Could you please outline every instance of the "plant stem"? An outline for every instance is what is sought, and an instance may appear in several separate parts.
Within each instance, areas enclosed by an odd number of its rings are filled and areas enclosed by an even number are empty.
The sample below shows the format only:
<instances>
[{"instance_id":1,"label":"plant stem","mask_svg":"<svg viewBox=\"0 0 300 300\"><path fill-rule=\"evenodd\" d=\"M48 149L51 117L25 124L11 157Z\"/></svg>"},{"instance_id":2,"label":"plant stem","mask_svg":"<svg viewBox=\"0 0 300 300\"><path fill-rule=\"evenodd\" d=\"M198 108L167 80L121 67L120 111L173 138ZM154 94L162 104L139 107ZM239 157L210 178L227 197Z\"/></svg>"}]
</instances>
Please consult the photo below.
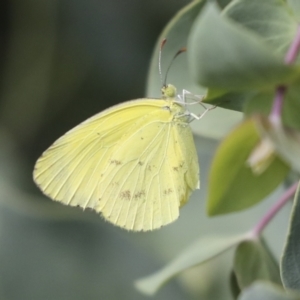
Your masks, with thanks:
<instances>
[{"instance_id":1,"label":"plant stem","mask_svg":"<svg viewBox=\"0 0 300 300\"><path fill-rule=\"evenodd\" d=\"M252 230L251 232L254 237L258 237L264 229L273 218L278 212L289 200L295 193L297 189L298 185L298 182L297 182L291 186L286 190L282 196L270 209L255 226Z\"/></svg>"},{"instance_id":2,"label":"plant stem","mask_svg":"<svg viewBox=\"0 0 300 300\"><path fill-rule=\"evenodd\" d=\"M283 104L284 96L287 89L286 90L286 86L280 86L276 88L275 98L274 96L274 98L272 110L270 114L270 118L273 123L280 123L281 117L282 108Z\"/></svg>"},{"instance_id":3,"label":"plant stem","mask_svg":"<svg viewBox=\"0 0 300 300\"><path fill-rule=\"evenodd\" d=\"M296 59L299 52L300 46L300 26L299 24L296 35L290 47L289 48L287 53L285 57L285 63L288 64L292 64L295 60Z\"/></svg>"},{"instance_id":4,"label":"plant stem","mask_svg":"<svg viewBox=\"0 0 300 300\"><path fill-rule=\"evenodd\" d=\"M284 97L285 94L287 89L286 86L283 86L283 85L276 88L276 91L270 116L271 121L275 122L276 123L280 123ZM300 26L299 24L296 35L292 43L287 52L284 60L285 64L289 64L287 65L293 64L297 57L300 49Z\"/></svg>"}]
</instances>

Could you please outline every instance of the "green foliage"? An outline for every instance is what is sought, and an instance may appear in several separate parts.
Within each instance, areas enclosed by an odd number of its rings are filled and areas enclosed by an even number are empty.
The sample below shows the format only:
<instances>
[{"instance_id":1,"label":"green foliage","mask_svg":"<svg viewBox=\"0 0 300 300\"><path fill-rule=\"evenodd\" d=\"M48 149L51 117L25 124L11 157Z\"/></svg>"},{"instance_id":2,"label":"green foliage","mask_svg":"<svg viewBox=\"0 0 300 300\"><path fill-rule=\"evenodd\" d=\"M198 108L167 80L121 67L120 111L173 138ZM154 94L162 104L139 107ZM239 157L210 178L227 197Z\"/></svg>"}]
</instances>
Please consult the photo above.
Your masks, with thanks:
<instances>
[{"instance_id":1,"label":"green foliage","mask_svg":"<svg viewBox=\"0 0 300 300\"><path fill-rule=\"evenodd\" d=\"M290 8L284 1L278 0L265 0L267 1L254 0L250 1L246 0L234 0L224 10L222 14L230 18L262 39L261 43L265 43L272 52L280 57L282 61L290 45L296 34L297 25L297 21Z\"/></svg>"},{"instance_id":2,"label":"green foliage","mask_svg":"<svg viewBox=\"0 0 300 300\"><path fill-rule=\"evenodd\" d=\"M149 295L158 292L154 299L259 300L300 300L300 218L299 189L295 196L288 233L285 238L289 215L289 207L281 209L295 193L296 185L290 182L299 179L300 165L300 55L287 62L286 55L292 43L299 38L300 0L194 0L176 13L157 39L149 69L146 97L160 97L161 82L158 73L158 49L163 37L168 39L162 54L162 72L164 77L171 60L179 49L187 46L187 53L180 56L173 62L166 82L176 85L180 94L183 88L197 95L204 96L203 104L217 106L198 122L191 122L194 132L202 136L195 136L201 167L201 190L192 194L192 200L182 209L179 220L166 228L149 233L132 233L120 231L106 223L96 214L55 204L38 192L32 181L32 166L38 155L60 135L85 118L109 106L131 99L143 97L146 61L157 30L184 1L132 1L122 5L122 1L84 1L80 0L54 1L14 0L3 6L1 61L0 134L0 214L1 246L0 299L38 300L43 299L145 299L131 285L134 279L165 264L159 271L136 282L136 288ZM274 105L279 90L278 86L285 88L283 107ZM186 109L197 114L204 112L201 105L188 105ZM285 180L291 169L294 174Z\"/></svg>"},{"instance_id":3,"label":"green foliage","mask_svg":"<svg viewBox=\"0 0 300 300\"><path fill-rule=\"evenodd\" d=\"M245 239L245 235L237 235L239 236L219 237L210 237L206 239L202 239L196 242L183 252L175 259L168 265L156 273L150 276L141 279L136 282L136 285L139 290L149 295L153 294L166 282L179 273L195 265L202 264L215 257L223 253L231 248L235 246L241 241Z\"/></svg>"},{"instance_id":4,"label":"green foliage","mask_svg":"<svg viewBox=\"0 0 300 300\"><path fill-rule=\"evenodd\" d=\"M277 286L269 283L263 282L259 282L254 284L244 291L242 294L238 299L239 300L293 300L299 300L300 298L300 294L294 293L289 293L287 294L284 290Z\"/></svg>"},{"instance_id":5,"label":"green foliage","mask_svg":"<svg viewBox=\"0 0 300 300\"><path fill-rule=\"evenodd\" d=\"M297 0L287 0L287 2L289 6L292 10L298 22L300 19L300 2Z\"/></svg>"},{"instance_id":6,"label":"green foliage","mask_svg":"<svg viewBox=\"0 0 300 300\"><path fill-rule=\"evenodd\" d=\"M263 241L259 240L249 240L243 242L239 244L236 250L234 262L234 270L237 280L239 286L241 290L249 286L253 283L258 280L266 280L271 281L277 284L281 284L279 269L278 265L268 247Z\"/></svg>"},{"instance_id":7,"label":"green foliage","mask_svg":"<svg viewBox=\"0 0 300 300\"><path fill-rule=\"evenodd\" d=\"M294 289L300 291L300 193L299 195L300 190L298 185L297 193L295 195L294 202L288 235L285 246L281 263L282 277L283 283L286 288Z\"/></svg>"},{"instance_id":8,"label":"green foliage","mask_svg":"<svg viewBox=\"0 0 300 300\"><path fill-rule=\"evenodd\" d=\"M207 204L207 210L209 215L222 214L241 210L249 207L262 200L279 185L286 176L290 168L278 157L274 158L266 171L260 174L255 174L247 162L253 150L258 144L260 140L253 120L247 120L229 134L219 147L213 160L210 172L209 190Z\"/></svg>"},{"instance_id":9,"label":"green foliage","mask_svg":"<svg viewBox=\"0 0 300 300\"><path fill-rule=\"evenodd\" d=\"M297 75L297 69L284 64L282 55L277 55L264 41L260 36L242 26L239 26L225 15L221 15L216 5L209 3L198 17L195 22L189 38L189 57L190 69L196 82L210 88L225 90L247 90L255 88L259 89L263 89L287 82Z\"/></svg>"},{"instance_id":10,"label":"green foliage","mask_svg":"<svg viewBox=\"0 0 300 300\"><path fill-rule=\"evenodd\" d=\"M167 37L168 41L162 53L162 69L164 74L170 60L180 48L187 46L189 34L196 18L202 10L206 2L201 0L195 0L178 12L165 28L157 39L157 43L152 56L148 75L146 95L150 97L160 97L161 82L158 76L158 51L162 39ZM203 118L200 127L196 122L192 122L191 125L194 131L203 136L214 138L222 138L230 129L230 128L240 120L240 115L235 112L218 108L204 118ZM182 55L176 59L168 75L167 82L175 85L179 89L185 89L199 95L204 95L206 92L206 87L196 84L193 80L188 67L187 55ZM190 107L191 111L198 114L204 111L199 107L194 105ZM219 107L227 108L226 104ZM237 111L242 111L239 105ZM217 120L219 126L215 126ZM225 104L228 98L224 100ZM227 0L221 2L228 2Z\"/></svg>"},{"instance_id":11,"label":"green foliage","mask_svg":"<svg viewBox=\"0 0 300 300\"><path fill-rule=\"evenodd\" d=\"M295 171L298 178L300 171L300 95L299 38L300 2L296 0L235 0L231 1L194 1L176 15L160 36L171 40L175 38L188 44L187 60L184 64L179 81L188 90L205 96L202 102L235 111L243 112L247 118L227 134L217 149L209 172L207 200L206 204L208 215L226 214L246 209L265 199L285 180L291 169ZM172 262L153 275L140 280L137 285L140 290L148 294L154 293L170 278L195 265L202 265L208 260L212 260L230 248L235 250L234 257L226 283L231 284L232 298L242 300L277 300L300 299L300 294L294 290L300 290L300 247L299 196L296 196L289 232L282 260L279 268L278 260L268 246L268 241L262 238L262 233L270 221L296 191L294 183L282 196L250 231L240 234L238 239L226 239L219 237L202 239L180 255ZM152 90L154 79L154 69L157 59L156 53L151 63L148 89ZM170 49L175 54L174 41L170 41ZM211 125L211 129L217 127L219 118L215 118L215 124ZM195 125L201 128L202 121Z\"/></svg>"}]
</instances>

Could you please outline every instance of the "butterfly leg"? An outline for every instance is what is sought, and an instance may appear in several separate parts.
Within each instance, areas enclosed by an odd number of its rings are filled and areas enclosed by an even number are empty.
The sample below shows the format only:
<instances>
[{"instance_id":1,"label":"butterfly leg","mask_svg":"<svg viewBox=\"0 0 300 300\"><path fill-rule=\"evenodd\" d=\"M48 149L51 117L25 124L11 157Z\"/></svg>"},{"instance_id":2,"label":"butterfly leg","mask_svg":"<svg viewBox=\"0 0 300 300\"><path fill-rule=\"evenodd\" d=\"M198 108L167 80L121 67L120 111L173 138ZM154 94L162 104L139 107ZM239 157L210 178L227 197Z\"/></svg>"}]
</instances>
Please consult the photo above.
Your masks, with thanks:
<instances>
[{"instance_id":1,"label":"butterfly leg","mask_svg":"<svg viewBox=\"0 0 300 300\"><path fill-rule=\"evenodd\" d=\"M195 95L188 91L184 89L182 92L182 98L185 105L200 104L205 110L204 112L198 115L193 113L189 113L189 115L194 119L200 120L207 112L217 107L216 105L208 108L205 104L202 103L202 102L205 97L204 95ZM188 103L185 98L189 98L197 100L197 101ZM181 97L180 98L181 100Z\"/></svg>"},{"instance_id":2,"label":"butterfly leg","mask_svg":"<svg viewBox=\"0 0 300 300\"><path fill-rule=\"evenodd\" d=\"M182 94L183 95L178 95L178 97L181 101L184 104L189 105L196 104L200 104L201 106L201 103L205 97L204 95L196 95L192 93L187 90L183 89ZM194 102L187 102L187 98L193 99L197 101Z\"/></svg>"},{"instance_id":3,"label":"butterfly leg","mask_svg":"<svg viewBox=\"0 0 300 300\"><path fill-rule=\"evenodd\" d=\"M208 108L205 104L202 103L202 102L205 97L204 95L196 95L184 89L183 88L182 95L178 95L179 101L180 99L179 103L183 104L186 108L187 105L200 104L205 110L204 112L198 115L190 112L186 112L186 115L189 115L192 119L191 121L195 119L199 120L200 119L209 111L217 107L217 105ZM192 102L187 102L187 98L194 99L198 101Z\"/></svg>"},{"instance_id":4,"label":"butterfly leg","mask_svg":"<svg viewBox=\"0 0 300 300\"><path fill-rule=\"evenodd\" d=\"M193 113L188 114L193 118L197 120L199 120L209 111L216 108L217 107L216 105L208 108L204 106L205 107L205 111L202 113L198 115Z\"/></svg>"},{"instance_id":5,"label":"butterfly leg","mask_svg":"<svg viewBox=\"0 0 300 300\"><path fill-rule=\"evenodd\" d=\"M178 94L177 96L180 101L177 101L180 103L186 106L187 105L199 104L203 106L202 101L205 97L204 95L196 95L184 89L183 88L182 95ZM196 100L195 102L187 102L187 100L188 98Z\"/></svg>"}]
</instances>

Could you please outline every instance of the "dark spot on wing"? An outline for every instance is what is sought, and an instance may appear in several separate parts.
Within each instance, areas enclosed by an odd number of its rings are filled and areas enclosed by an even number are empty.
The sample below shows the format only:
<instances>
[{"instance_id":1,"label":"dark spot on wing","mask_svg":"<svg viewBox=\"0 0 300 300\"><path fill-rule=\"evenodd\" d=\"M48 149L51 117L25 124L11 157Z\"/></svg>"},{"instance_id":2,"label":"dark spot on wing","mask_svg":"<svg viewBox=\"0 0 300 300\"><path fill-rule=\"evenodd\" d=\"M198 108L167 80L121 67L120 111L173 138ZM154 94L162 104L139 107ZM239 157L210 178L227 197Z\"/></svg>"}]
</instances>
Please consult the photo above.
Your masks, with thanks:
<instances>
[{"instance_id":1,"label":"dark spot on wing","mask_svg":"<svg viewBox=\"0 0 300 300\"><path fill-rule=\"evenodd\" d=\"M163 191L164 195L169 195L169 194L173 193L173 191L170 187L169 189L167 189Z\"/></svg>"},{"instance_id":2,"label":"dark spot on wing","mask_svg":"<svg viewBox=\"0 0 300 300\"><path fill-rule=\"evenodd\" d=\"M178 165L180 166L177 166L173 167L173 170L177 172L180 168L183 168L184 164L184 162L182 162Z\"/></svg>"},{"instance_id":3,"label":"dark spot on wing","mask_svg":"<svg viewBox=\"0 0 300 300\"><path fill-rule=\"evenodd\" d=\"M129 190L125 190L125 191L120 192L120 198L128 200L132 199L131 198L131 192Z\"/></svg>"},{"instance_id":4,"label":"dark spot on wing","mask_svg":"<svg viewBox=\"0 0 300 300\"><path fill-rule=\"evenodd\" d=\"M138 163L141 167L143 164L143 162L139 161Z\"/></svg>"},{"instance_id":5,"label":"dark spot on wing","mask_svg":"<svg viewBox=\"0 0 300 300\"><path fill-rule=\"evenodd\" d=\"M111 160L110 162L111 164L120 165L122 164L121 161L115 160Z\"/></svg>"},{"instance_id":6,"label":"dark spot on wing","mask_svg":"<svg viewBox=\"0 0 300 300\"><path fill-rule=\"evenodd\" d=\"M136 192L133 197L135 199L141 198L141 197L145 196L145 191L143 190Z\"/></svg>"}]
</instances>

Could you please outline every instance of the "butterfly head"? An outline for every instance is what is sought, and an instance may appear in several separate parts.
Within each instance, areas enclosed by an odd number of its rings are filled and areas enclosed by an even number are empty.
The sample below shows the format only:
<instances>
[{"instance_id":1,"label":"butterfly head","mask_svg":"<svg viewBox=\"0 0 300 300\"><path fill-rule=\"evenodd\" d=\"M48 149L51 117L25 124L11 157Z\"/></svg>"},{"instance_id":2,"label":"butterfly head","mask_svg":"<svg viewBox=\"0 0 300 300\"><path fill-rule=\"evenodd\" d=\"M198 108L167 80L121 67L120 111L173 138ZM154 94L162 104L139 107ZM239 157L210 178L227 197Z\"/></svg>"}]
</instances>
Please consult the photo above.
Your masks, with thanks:
<instances>
[{"instance_id":1,"label":"butterfly head","mask_svg":"<svg viewBox=\"0 0 300 300\"><path fill-rule=\"evenodd\" d=\"M165 99L171 98L175 98L176 96L176 87L170 84L166 84L165 86L164 84L161 90L163 99L164 98Z\"/></svg>"},{"instance_id":2,"label":"butterfly head","mask_svg":"<svg viewBox=\"0 0 300 300\"><path fill-rule=\"evenodd\" d=\"M164 78L163 79L161 65L162 50L167 40L165 39L163 39L160 45L159 56L158 63L159 73L161 81L162 86L161 90L163 99L172 99L176 98L176 87L170 84L166 84L167 80L167 77L171 66L176 57L180 54L186 51L186 48L183 48L178 51L174 56L171 61L168 67Z\"/></svg>"}]
</instances>

